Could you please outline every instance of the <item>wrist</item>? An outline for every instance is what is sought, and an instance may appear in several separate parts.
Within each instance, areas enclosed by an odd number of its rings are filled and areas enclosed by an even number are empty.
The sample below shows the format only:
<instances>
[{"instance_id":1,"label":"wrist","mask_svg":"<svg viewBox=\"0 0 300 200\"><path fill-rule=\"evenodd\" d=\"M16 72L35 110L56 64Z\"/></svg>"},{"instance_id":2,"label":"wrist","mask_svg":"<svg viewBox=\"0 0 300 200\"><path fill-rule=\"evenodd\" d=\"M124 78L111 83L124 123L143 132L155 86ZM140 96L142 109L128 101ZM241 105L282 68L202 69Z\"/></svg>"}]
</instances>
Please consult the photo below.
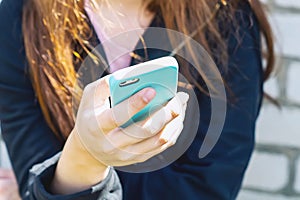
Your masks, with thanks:
<instances>
[{"instance_id":1,"label":"wrist","mask_svg":"<svg viewBox=\"0 0 300 200\"><path fill-rule=\"evenodd\" d=\"M57 166L52 184L51 183L52 192L59 194L68 194L78 192L89 188L95 185L103 180L107 176L109 169L108 167L97 160L88 152L82 144L76 132L73 130L66 142Z\"/></svg>"}]
</instances>

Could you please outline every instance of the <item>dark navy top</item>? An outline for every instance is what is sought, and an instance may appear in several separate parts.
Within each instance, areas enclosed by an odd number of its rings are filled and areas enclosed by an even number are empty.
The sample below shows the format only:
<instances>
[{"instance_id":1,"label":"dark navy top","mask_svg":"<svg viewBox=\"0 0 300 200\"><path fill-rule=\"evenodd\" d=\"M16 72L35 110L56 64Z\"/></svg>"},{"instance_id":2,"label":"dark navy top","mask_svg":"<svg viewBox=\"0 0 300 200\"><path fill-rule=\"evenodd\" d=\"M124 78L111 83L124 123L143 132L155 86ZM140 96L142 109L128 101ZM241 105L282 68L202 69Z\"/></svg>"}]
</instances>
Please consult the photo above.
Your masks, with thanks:
<instances>
[{"instance_id":1,"label":"dark navy top","mask_svg":"<svg viewBox=\"0 0 300 200\"><path fill-rule=\"evenodd\" d=\"M214 200L223 200L235 199L240 188L245 170L254 147L255 137L255 124L260 108L262 97L262 69L259 27L248 3L244 0L235 16L237 27L229 24L223 26L229 27L228 38L228 71L223 74L228 89L228 96L234 96L233 100L228 100L225 121L221 136L213 150L205 157L200 159L198 154L207 130L211 115L210 98L198 90L195 91L199 102L200 114L199 128L193 142L186 152L176 161L163 169L147 173L132 173L118 172L118 176L113 168L107 178L96 186L88 190L75 194L63 196L55 196L48 192L47 188L52 179L58 157L63 145L54 135L46 123L35 95L29 76L22 35L21 19L23 0L3 0L0 6L0 115L2 134L8 150L19 185L21 194L23 199L81 199L121 199L121 191L119 176L123 190L123 200L180 200L184 199L193 200L203 199ZM166 52L153 50L149 50L149 59L165 56ZM151 26L164 27L163 21L154 20ZM147 37L147 30L144 36ZM96 45L100 42L96 40ZM133 65L136 60L132 60Z\"/></svg>"}]
</instances>

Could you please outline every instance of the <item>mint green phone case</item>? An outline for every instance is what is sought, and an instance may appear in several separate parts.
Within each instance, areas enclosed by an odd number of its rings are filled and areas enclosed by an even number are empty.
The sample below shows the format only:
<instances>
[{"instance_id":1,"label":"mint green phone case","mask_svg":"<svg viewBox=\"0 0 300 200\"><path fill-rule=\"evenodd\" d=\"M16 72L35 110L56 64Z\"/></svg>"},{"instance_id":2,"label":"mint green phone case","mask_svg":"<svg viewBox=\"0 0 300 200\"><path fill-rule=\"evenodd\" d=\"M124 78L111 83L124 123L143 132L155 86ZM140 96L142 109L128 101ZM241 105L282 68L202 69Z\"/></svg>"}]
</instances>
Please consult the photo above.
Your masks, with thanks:
<instances>
[{"instance_id":1,"label":"mint green phone case","mask_svg":"<svg viewBox=\"0 0 300 200\"><path fill-rule=\"evenodd\" d=\"M120 127L126 127L132 123L142 120L148 117L152 113L162 106L172 98L174 97L177 90L178 74L178 68L174 66L168 66L159 69L142 74L130 77L122 80L118 80L112 75L109 80L111 97L111 105L114 106L118 104L144 88L149 87L154 88L156 92L156 95L152 101L144 108L139 112L133 116L130 120Z\"/></svg>"}]
</instances>

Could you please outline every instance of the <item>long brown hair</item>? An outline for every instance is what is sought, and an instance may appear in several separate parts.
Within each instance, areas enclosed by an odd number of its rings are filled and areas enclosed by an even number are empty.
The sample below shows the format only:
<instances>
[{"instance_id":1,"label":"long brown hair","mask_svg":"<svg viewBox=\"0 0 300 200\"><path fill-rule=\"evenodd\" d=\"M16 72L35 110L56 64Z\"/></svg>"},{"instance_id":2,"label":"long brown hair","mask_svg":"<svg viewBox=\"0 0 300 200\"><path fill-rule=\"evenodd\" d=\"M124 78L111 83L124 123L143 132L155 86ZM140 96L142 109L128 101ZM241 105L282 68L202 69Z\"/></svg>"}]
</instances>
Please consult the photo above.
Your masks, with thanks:
<instances>
[{"instance_id":1,"label":"long brown hair","mask_svg":"<svg viewBox=\"0 0 300 200\"><path fill-rule=\"evenodd\" d=\"M74 88L76 83L76 74L74 63L81 61L80 53L74 50L74 43L79 44L85 53L90 53L92 50L88 41L91 36L91 29L89 26L88 19L84 11L84 0L49 0L45 1L37 0L26 0L23 9L23 31L25 47L30 68L30 73L34 89L46 121L56 135L63 140L66 139L74 125L74 118L72 108L72 88ZM220 32L217 20L210 20L215 11L218 0L191 0L187 1L177 0L144 0L145 4L150 11L155 12L159 10L168 29L173 29L188 35L192 33L201 24L206 24L205 31L198 31L194 38L202 44L211 55L215 49L209 47L209 42L204 32L209 32L212 39L219 45L218 48L223 52L218 58L226 60L227 56L226 51L227 46ZM262 35L266 44L266 50L265 54L267 63L264 69L264 81L268 78L273 70L274 62L274 53L273 38L270 26L262 6L259 0L248 0L259 22ZM202 89L195 79L191 74L189 70L185 69L183 73L188 78L200 89ZM233 1L228 4L232 11L239 0ZM230 18L234 14L227 10L224 16ZM208 85L210 80L205 80L205 74L200 74ZM226 1L222 0L220 5L226 5Z\"/></svg>"}]
</instances>

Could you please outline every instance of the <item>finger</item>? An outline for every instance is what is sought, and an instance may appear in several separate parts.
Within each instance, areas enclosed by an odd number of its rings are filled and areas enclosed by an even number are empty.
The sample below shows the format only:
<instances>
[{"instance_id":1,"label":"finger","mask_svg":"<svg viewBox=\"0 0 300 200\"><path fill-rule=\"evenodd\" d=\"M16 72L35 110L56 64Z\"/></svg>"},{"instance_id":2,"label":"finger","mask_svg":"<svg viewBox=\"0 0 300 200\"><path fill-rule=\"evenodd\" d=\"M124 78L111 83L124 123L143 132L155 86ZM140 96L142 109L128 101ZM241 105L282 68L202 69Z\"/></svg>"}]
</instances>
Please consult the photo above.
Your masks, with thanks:
<instances>
[{"instance_id":1,"label":"finger","mask_svg":"<svg viewBox=\"0 0 300 200\"><path fill-rule=\"evenodd\" d=\"M160 144L158 140L159 140L160 134L158 134L154 136L146 138L141 138L133 137L123 132L123 129L119 128L112 131L106 135L106 139L109 141L101 148L104 148L106 152L114 153L118 150L129 152L136 154L140 154L146 152L151 151L151 150L159 147L165 143L163 140Z\"/></svg>"},{"instance_id":2,"label":"finger","mask_svg":"<svg viewBox=\"0 0 300 200\"><path fill-rule=\"evenodd\" d=\"M15 178L13 170L9 169L0 168L0 178Z\"/></svg>"},{"instance_id":3,"label":"finger","mask_svg":"<svg viewBox=\"0 0 300 200\"><path fill-rule=\"evenodd\" d=\"M123 154L126 155L131 159L137 162L143 162L156 155L162 152L176 143L177 139L182 131L183 129L183 123L181 122L170 130L170 136L169 141L160 139L162 133L160 133L152 137L142 141L141 142L127 147L123 149Z\"/></svg>"},{"instance_id":4,"label":"finger","mask_svg":"<svg viewBox=\"0 0 300 200\"><path fill-rule=\"evenodd\" d=\"M163 107L148 118L142 121L141 121L134 123L127 127L122 129L122 132L126 135L130 136L134 138L138 138L143 139L151 137L156 134L172 119L172 115L170 111L169 114L164 107ZM134 143L130 143L126 145L129 145Z\"/></svg>"},{"instance_id":5,"label":"finger","mask_svg":"<svg viewBox=\"0 0 300 200\"><path fill-rule=\"evenodd\" d=\"M166 142L164 143L171 141L172 138L174 133L182 126L183 122L183 114L182 114L178 116L165 126L163 130L161 132L159 140L162 142Z\"/></svg>"},{"instance_id":6,"label":"finger","mask_svg":"<svg viewBox=\"0 0 300 200\"><path fill-rule=\"evenodd\" d=\"M170 142L174 144L178 141L177 140L181 133L184 127L183 123L181 123L179 127L171 137Z\"/></svg>"},{"instance_id":7,"label":"finger","mask_svg":"<svg viewBox=\"0 0 300 200\"><path fill-rule=\"evenodd\" d=\"M107 136L109 140L113 145L115 147L120 149L143 141L147 138L153 138L153 135L157 134L169 121L173 119L173 116L171 112L167 113L166 109L162 108L146 120L135 123L125 128L119 128L114 130L107 134Z\"/></svg>"},{"instance_id":8,"label":"finger","mask_svg":"<svg viewBox=\"0 0 300 200\"><path fill-rule=\"evenodd\" d=\"M178 110L185 110L186 104L187 99L188 101L188 96L183 93L178 93L166 106L155 113L152 118L145 122L139 122L131 125L126 128L116 128L110 131L106 134L106 138L108 141L103 147L104 151L109 153L113 153L121 149L131 148L133 153L141 153L149 151L157 148L168 141L177 128L182 124L182 120L184 112ZM183 113L162 132L168 135L161 139L161 144L158 142L157 144L157 137L153 137L152 132L158 133L173 117L174 110ZM153 125L157 128L149 128L149 120L151 120L154 122L158 122L158 125ZM146 140L140 135L149 137L151 135L152 138L150 140ZM141 151L137 150L144 145ZM154 131L149 133L149 129ZM156 138L156 144L153 143ZM165 116L163 118L160 116ZM132 146L136 144L136 146ZM181 107L183 108L176 108Z\"/></svg>"},{"instance_id":9,"label":"finger","mask_svg":"<svg viewBox=\"0 0 300 200\"><path fill-rule=\"evenodd\" d=\"M187 104L188 98L189 100L189 95L186 93L182 92L178 92L172 100L168 102L168 103L165 107L165 109L173 114L173 118L175 118L174 116L181 114L183 112L182 105L183 105Z\"/></svg>"},{"instance_id":10,"label":"finger","mask_svg":"<svg viewBox=\"0 0 300 200\"><path fill-rule=\"evenodd\" d=\"M182 110L183 110L182 114L182 118L185 119L186 112L187 104L188 103L184 104Z\"/></svg>"},{"instance_id":11,"label":"finger","mask_svg":"<svg viewBox=\"0 0 300 200\"><path fill-rule=\"evenodd\" d=\"M175 144L176 141L182 130L183 126L182 121L181 124L177 125L177 128L171 129L174 131L169 141L164 140L160 140L160 133L152 137L142 140L139 143L138 140L140 139L136 139L136 143L125 147L125 148L117 147L111 143L110 142L109 147L111 149L107 149L107 145L103 146L104 150L106 153L110 153L115 155L117 154L119 158L122 162L121 164L117 163L112 164L115 166L122 166L129 165L134 163L143 162L156 155L162 152L171 146Z\"/></svg>"},{"instance_id":12,"label":"finger","mask_svg":"<svg viewBox=\"0 0 300 200\"><path fill-rule=\"evenodd\" d=\"M149 152L138 155L132 159L136 160L134 161L136 162L140 162L138 163L144 162L153 157L161 153L167 149L175 144L174 141L170 141L166 143L153 150ZM160 144L162 144L161 142Z\"/></svg>"},{"instance_id":13,"label":"finger","mask_svg":"<svg viewBox=\"0 0 300 200\"><path fill-rule=\"evenodd\" d=\"M147 120L143 126L143 127L147 132L151 134L147 136L151 136L157 133L168 123L179 115L185 112L185 106L189 98L188 94L186 93L180 92L175 95L175 97L170 100L164 107L156 112L148 119Z\"/></svg>"},{"instance_id":14,"label":"finger","mask_svg":"<svg viewBox=\"0 0 300 200\"><path fill-rule=\"evenodd\" d=\"M17 185L13 180L9 179L0 179L0 194L6 193L10 190L14 190L12 189L17 188Z\"/></svg>"},{"instance_id":15,"label":"finger","mask_svg":"<svg viewBox=\"0 0 300 200\"><path fill-rule=\"evenodd\" d=\"M94 101L89 101L95 104L93 105L96 106L97 106L97 102L102 102L106 100L110 95L109 85L108 83L109 75L88 84L84 90L84 93L85 91L87 97L95 98L94 99Z\"/></svg>"},{"instance_id":16,"label":"finger","mask_svg":"<svg viewBox=\"0 0 300 200\"><path fill-rule=\"evenodd\" d=\"M159 139L160 135L158 134L154 136L143 140L137 143L129 145L121 149L127 153L130 153L135 155L135 156L143 154L151 151L155 149L160 148L163 144L164 146L165 142L159 142Z\"/></svg>"},{"instance_id":17,"label":"finger","mask_svg":"<svg viewBox=\"0 0 300 200\"><path fill-rule=\"evenodd\" d=\"M93 120L94 122L95 120L94 124L97 124L95 116L97 110L98 111L102 111L111 107L105 103L110 95L110 93L107 79L109 78L107 76L98 80L87 85L84 89L81 101L78 109L81 114L77 113L80 117L80 115L87 116Z\"/></svg>"},{"instance_id":18,"label":"finger","mask_svg":"<svg viewBox=\"0 0 300 200\"><path fill-rule=\"evenodd\" d=\"M177 130L171 135L173 135L170 140L166 143L163 143L166 141L160 141L158 144L161 145L156 148L154 148L150 151L136 156L134 159L139 162L144 162L153 157L156 156L169 148L175 144L179 136L183 129L183 124L181 124Z\"/></svg>"},{"instance_id":19,"label":"finger","mask_svg":"<svg viewBox=\"0 0 300 200\"><path fill-rule=\"evenodd\" d=\"M124 133L122 129L123 128L115 128L115 129L111 131L105 135L105 139L108 141L102 145L102 149L103 148L105 152L112 153L113 153L117 150L123 149L122 148L130 145L133 144L141 142L144 139L133 137Z\"/></svg>"},{"instance_id":20,"label":"finger","mask_svg":"<svg viewBox=\"0 0 300 200\"><path fill-rule=\"evenodd\" d=\"M167 142L163 141L159 141L160 134L156 134L155 136L144 138L133 137L126 133L124 133L124 129L120 128L117 128L112 131L106 135L106 138L109 142L104 146L101 147L104 148L106 152L111 152L116 151L117 148L119 150L131 152L135 154L140 154L146 152L148 152L154 149L159 147L165 143ZM138 132L138 129L134 130ZM139 130L142 131L142 129Z\"/></svg>"},{"instance_id":21,"label":"finger","mask_svg":"<svg viewBox=\"0 0 300 200\"><path fill-rule=\"evenodd\" d=\"M186 105L189 96L185 93L181 92L176 94L174 98L173 98L163 107L157 111L148 118L140 122L135 123L129 126L124 129L123 130L124 133L133 137L142 138L146 138L151 137L161 131L164 126L180 114L185 112Z\"/></svg>"},{"instance_id":22,"label":"finger","mask_svg":"<svg viewBox=\"0 0 300 200\"><path fill-rule=\"evenodd\" d=\"M111 130L124 124L133 116L138 112L144 108L155 96L156 94L155 90L151 88L145 88L135 94L129 98L117 105L111 109L107 109L105 110L101 113L99 113L97 118L99 123L100 123L99 126L105 131Z\"/></svg>"},{"instance_id":23,"label":"finger","mask_svg":"<svg viewBox=\"0 0 300 200\"><path fill-rule=\"evenodd\" d=\"M0 200L21 200L18 190L18 188L13 186L10 186L9 184L9 186L4 189L6 190L1 191L1 187L0 190Z\"/></svg>"},{"instance_id":24,"label":"finger","mask_svg":"<svg viewBox=\"0 0 300 200\"><path fill-rule=\"evenodd\" d=\"M134 145L127 146L126 148L117 150L113 153L119 158L118 160L122 161L120 165L120 163L114 163L114 166L124 166L136 163L142 162L165 150L165 149L174 144L170 144L170 143L166 145L161 143L158 143L159 138L159 134L154 136L146 139L141 142Z\"/></svg>"}]
</instances>

